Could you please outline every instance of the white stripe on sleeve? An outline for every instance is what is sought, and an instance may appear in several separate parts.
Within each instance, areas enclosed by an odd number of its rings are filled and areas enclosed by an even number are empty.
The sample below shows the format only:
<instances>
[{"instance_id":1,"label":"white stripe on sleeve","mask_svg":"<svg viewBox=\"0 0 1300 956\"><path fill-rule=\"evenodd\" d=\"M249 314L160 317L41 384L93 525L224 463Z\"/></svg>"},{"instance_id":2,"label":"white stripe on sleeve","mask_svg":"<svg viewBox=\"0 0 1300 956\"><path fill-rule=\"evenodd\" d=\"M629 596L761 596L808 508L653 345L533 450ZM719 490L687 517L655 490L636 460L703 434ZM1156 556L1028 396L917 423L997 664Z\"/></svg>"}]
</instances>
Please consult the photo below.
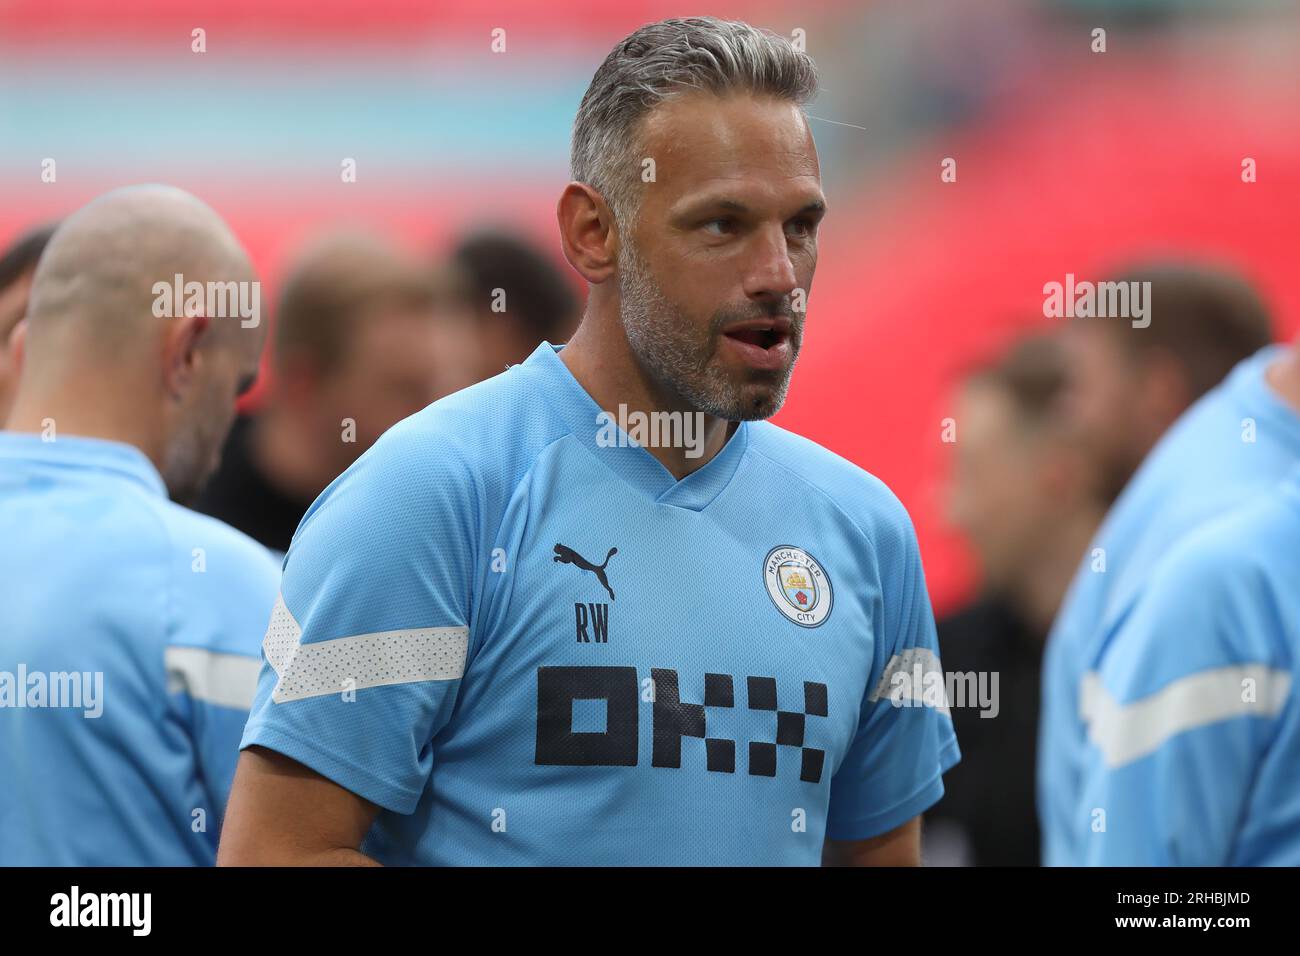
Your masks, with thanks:
<instances>
[{"instance_id":1,"label":"white stripe on sleeve","mask_svg":"<svg viewBox=\"0 0 1300 956\"><path fill-rule=\"evenodd\" d=\"M348 690L426 681L456 680L464 675L468 646L468 627L417 628L372 633L301 644L302 630L281 599L276 602L263 644L264 654L279 678L272 697L275 704L338 693Z\"/></svg>"},{"instance_id":2,"label":"white stripe on sleeve","mask_svg":"<svg viewBox=\"0 0 1300 956\"><path fill-rule=\"evenodd\" d=\"M167 676L167 689L169 693L182 692L197 700L224 707L246 711L250 709L255 694L261 662L255 657L213 651L199 647L170 646L164 649L164 663Z\"/></svg>"},{"instance_id":3,"label":"white stripe on sleeve","mask_svg":"<svg viewBox=\"0 0 1300 956\"><path fill-rule=\"evenodd\" d=\"M922 647L908 649L892 657L886 665L879 680L868 701L873 703L881 699L888 699L897 706L901 706L904 699L911 701L913 705L933 706L939 713L950 714L945 675L938 657L932 650Z\"/></svg>"},{"instance_id":4,"label":"white stripe on sleeve","mask_svg":"<svg viewBox=\"0 0 1300 956\"><path fill-rule=\"evenodd\" d=\"M1174 681L1152 694L1126 704L1119 704L1104 686L1096 672L1086 674L1080 686L1080 715L1087 726L1089 739L1100 749L1107 764L1114 769L1149 755L1173 737L1186 731L1239 716L1274 717L1280 712L1290 692L1292 679L1289 673L1256 663L1212 669L1189 675ZM1253 699L1248 699L1246 681L1254 681Z\"/></svg>"}]
</instances>

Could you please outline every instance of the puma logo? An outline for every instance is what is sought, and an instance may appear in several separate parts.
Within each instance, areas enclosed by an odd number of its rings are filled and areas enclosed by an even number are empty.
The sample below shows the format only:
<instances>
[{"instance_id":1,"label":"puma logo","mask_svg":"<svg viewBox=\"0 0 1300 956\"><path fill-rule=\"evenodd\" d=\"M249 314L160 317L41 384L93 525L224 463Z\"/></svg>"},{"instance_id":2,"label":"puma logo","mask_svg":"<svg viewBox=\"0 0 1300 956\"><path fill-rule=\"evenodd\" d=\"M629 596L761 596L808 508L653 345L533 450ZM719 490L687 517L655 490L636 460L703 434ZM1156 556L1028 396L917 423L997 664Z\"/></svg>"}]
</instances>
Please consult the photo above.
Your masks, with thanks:
<instances>
[{"instance_id":1,"label":"puma logo","mask_svg":"<svg viewBox=\"0 0 1300 956\"><path fill-rule=\"evenodd\" d=\"M580 569L593 572L601 584L609 593L611 600L614 600L614 593L608 582L605 569L611 556L619 552L616 547L610 549L603 563L599 565L595 565L570 548L558 543L554 547L555 556L552 561L574 565Z\"/></svg>"}]
</instances>

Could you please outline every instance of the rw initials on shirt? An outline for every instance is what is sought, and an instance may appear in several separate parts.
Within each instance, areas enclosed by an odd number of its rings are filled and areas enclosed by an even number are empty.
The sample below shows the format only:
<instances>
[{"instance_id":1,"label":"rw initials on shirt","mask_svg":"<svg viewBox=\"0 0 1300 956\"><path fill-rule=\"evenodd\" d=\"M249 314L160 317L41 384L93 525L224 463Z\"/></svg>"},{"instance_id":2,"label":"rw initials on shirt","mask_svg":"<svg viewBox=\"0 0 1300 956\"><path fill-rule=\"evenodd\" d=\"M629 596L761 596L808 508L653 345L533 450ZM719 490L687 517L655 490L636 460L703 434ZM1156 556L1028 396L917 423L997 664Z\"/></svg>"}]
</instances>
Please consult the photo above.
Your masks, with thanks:
<instances>
[{"instance_id":1,"label":"rw initials on shirt","mask_svg":"<svg viewBox=\"0 0 1300 956\"><path fill-rule=\"evenodd\" d=\"M576 639L578 643L608 643L608 631L609 605L605 603L575 603ZM588 633L589 627L591 631L590 637Z\"/></svg>"}]
</instances>

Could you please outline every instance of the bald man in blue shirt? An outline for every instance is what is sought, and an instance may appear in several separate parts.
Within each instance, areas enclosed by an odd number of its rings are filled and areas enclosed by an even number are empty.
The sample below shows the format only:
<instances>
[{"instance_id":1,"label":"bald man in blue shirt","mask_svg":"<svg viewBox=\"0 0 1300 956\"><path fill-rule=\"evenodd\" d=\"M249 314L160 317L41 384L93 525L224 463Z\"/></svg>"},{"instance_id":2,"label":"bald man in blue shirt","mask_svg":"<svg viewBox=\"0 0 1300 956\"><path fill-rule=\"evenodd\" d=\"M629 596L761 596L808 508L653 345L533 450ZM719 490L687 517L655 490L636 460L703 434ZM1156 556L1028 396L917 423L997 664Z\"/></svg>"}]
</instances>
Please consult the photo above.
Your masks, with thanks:
<instances>
[{"instance_id":1,"label":"bald man in blue shirt","mask_svg":"<svg viewBox=\"0 0 1300 956\"><path fill-rule=\"evenodd\" d=\"M257 676L257 637L275 598L279 570L264 548L229 527L170 501L190 498L213 468L239 394L255 376L264 331L259 322L173 302L158 315L156 286L180 276L200 284L254 281L251 265L235 237L212 210L187 193L164 187L137 187L113 192L84 207L57 230L38 266L20 346L22 371L16 400L0 442L0 601L4 608L0 648L0 863L8 865L211 865L242 731Z\"/></svg>"}]
</instances>

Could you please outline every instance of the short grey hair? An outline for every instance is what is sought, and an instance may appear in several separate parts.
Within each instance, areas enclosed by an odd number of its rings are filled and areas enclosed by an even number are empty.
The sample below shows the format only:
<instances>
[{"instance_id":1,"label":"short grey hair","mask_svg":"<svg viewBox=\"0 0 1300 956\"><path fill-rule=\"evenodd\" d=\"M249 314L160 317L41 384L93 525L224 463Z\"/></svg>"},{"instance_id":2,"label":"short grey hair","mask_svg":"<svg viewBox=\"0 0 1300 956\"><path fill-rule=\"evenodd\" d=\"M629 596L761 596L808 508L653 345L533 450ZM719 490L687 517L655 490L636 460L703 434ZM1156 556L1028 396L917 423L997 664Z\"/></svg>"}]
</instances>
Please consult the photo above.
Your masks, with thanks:
<instances>
[{"instance_id":1,"label":"short grey hair","mask_svg":"<svg viewBox=\"0 0 1300 956\"><path fill-rule=\"evenodd\" d=\"M640 121L660 104L685 92L706 91L721 96L735 91L790 100L801 108L817 94L817 73L811 57L795 48L789 40L743 22L707 17L667 19L641 27L620 42L598 68L582 100L574 124L571 151L571 178L597 189L608 202L617 221L629 227L640 204L635 188L639 166L634 159Z\"/></svg>"}]
</instances>

